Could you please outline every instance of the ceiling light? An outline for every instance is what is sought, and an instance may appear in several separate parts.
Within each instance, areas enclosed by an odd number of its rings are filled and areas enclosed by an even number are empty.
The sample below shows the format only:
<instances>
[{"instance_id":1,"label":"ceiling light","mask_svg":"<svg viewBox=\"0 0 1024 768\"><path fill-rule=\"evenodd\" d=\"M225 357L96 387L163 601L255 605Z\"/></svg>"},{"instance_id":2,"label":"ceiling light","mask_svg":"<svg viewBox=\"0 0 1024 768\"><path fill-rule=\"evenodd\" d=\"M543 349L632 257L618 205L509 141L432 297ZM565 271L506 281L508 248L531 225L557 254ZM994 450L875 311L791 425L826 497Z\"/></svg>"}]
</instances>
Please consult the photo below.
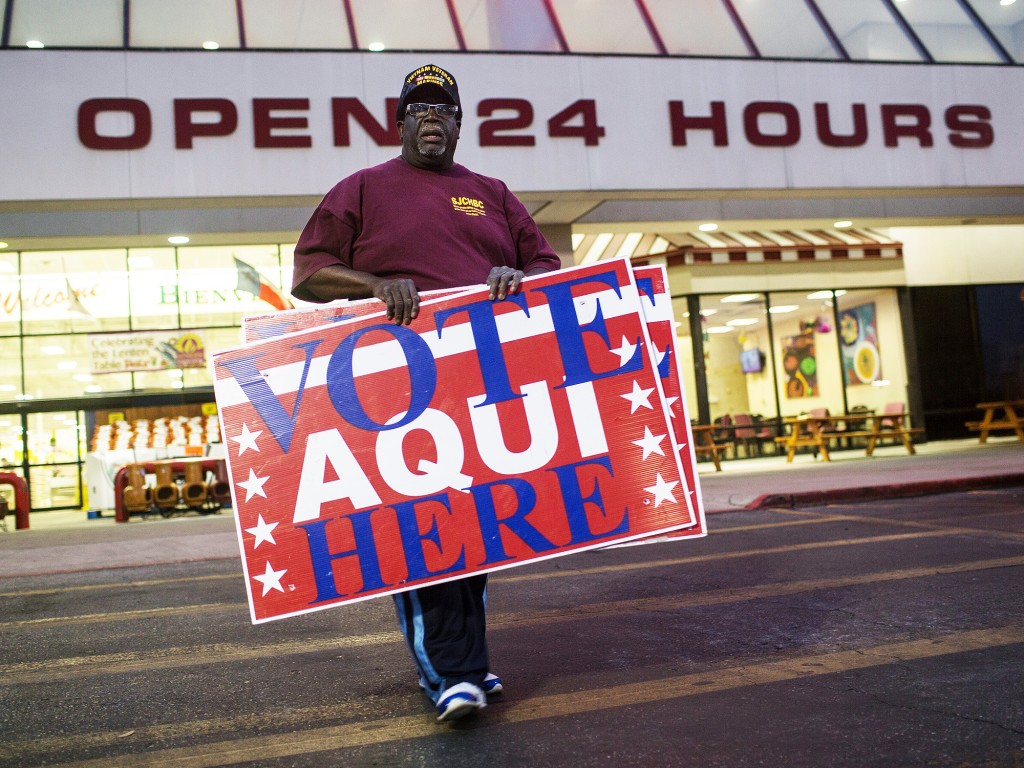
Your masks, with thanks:
<instances>
[{"instance_id":1,"label":"ceiling light","mask_svg":"<svg viewBox=\"0 0 1024 768\"><path fill-rule=\"evenodd\" d=\"M801 308L797 305L776 305L769 308L769 312L772 314L780 314L792 312Z\"/></svg>"},{"instance_id":2,"label":"ceiling light","mask_svg":"<svg viewBox=\"0 0 1024 768\"><path fill-rule=\"evenodd\" d=\"M731 326L748 326L756 324L760 321L759 320L750 318L737 318L726 322L726 325Z\"/></svg>"},{"instance_id":3,"label":"ceiling light","mask_svg":"<svg viewBox=\"0 0 1024 768\"><path fill-rule=\"evenodd\" d=\"M1000 5L1003 6L1008 6L1013 4L1016 0L1000 0Z\"/></svg>"},{"instance_id":4,"label":"ceiling light","mask_svg":"<svg viewBox=\"0 0 1024 768\"><path fill-rule=\"evenodd\" d=\"M760 294L750 293L746 293L744 294L735 294L726 296L720 299L720 303L743 303L752 301L756 299L760 298Z\"/></svg>"},{"instance_id":5,"label":"ceiling light","mask_svg":"<svg viewBox=\"0 0 1024 768\"><path fill-rule=\"evenodd\" d=\"M715 314L719 311L716 309L701 309L699 313L702 317L710 316Z\"/></svg>"},{"instance_id":6,"label":"ceiling light","mask_svg":"<svg viewBox=\"0 0 1024 768\"><path fill-rule=\"evenodd\" d=\"M9 245L7 242L0 241L0 249L6 249Z\"/></svg>"},{"instance_id":7,"label":"ceiling light","mask_svg":"<svg viewBox=\"0 0 1024 768\"><path fill-rule=\"evenodd\" d=\"M214 41L204 41L202 44L203 49L208 50L216 50L220 47L218 43Z\"/></svg>"},{"instance_id":8,"label":"ceiling light","mask_svg":"<svg viewBox=\"0 0 1024 768\"><path fill-rule=\"evenodd\" d=\"M170 244L179 245L187 244L190 240L189 236L179 235L176 235L168 237L168 241Z\"/></svg>"},{"instance_id":9,"label":"ceiling light","mask_svg":"<svg viewBox=\"0 0 1024 768\"><path fill-rule=\"evenodd\" d=\"M78 367L78 363L73 360L66 360L60 362L57 366L59 370L73 370Z\"/></svg>"},{"instance_id":10,"label":"ceiling light","mask_svg":"<svg viewBox=\"0 0 1024 768\"><path fill-rule=\"evenodd\" d=\"M706 332L710 334L714 334L729 333L733 331L733 328L726 326L714 326L706 329Z\"/></svg>"},{"instance_id":11,"label":"ceiling light","mask_svg":"<svg viewBox=\"0 0 1024 768\"><path fill-rule=\"evenodd\" d=\"M75 374L72 376L73 380L81 382L87 382L92 381L94 377L90 374L85 373L83 374Z\"/></svg>"},{"instance_id":12,"label":"ceiling light","mask_svg":"<svg viewBox=\"0 0 1024 768\"><path fill-rule=\"evenodd\" d=\"M386 47L384 43L375 41L368 44L368 50L372 52L379 52L384 51Z\"/></svg>"},{"instance_id":13,"label":"ceiling light","mask_svg":"<svg viewBox=\"0 0 1024 768\"><path fill-rule=\"evenodd\" d=\"M85 392L92 393L97 393L102 391L102 385L88 385L83 388Z\"/></svg>"},{"instance_id":14,"label":"ceiling light","mask_svg":"<svg viewBox=\"0 0 1024 768\"><path fill-rule=\"evenodd\" d=\"M40 352L47 355L61 355L65 354L64 348L58 345L44 345L40 347Z\"/></svg>"},{"instance_id":15,"label":"ceiling light","mask_svg":"<svg viewBox=\"0 0 1024 768\"><path fill-rule=\"evenodd\" d=\"M842 220L840 221L836 221L833 225L834 227L839 229L851 227L853 226L853 222L849 220Z\"/></svg>"},{"instance_id":16,"label":"ceiling light","mask_svg":"<svg viewBox=\"0 0 1024 768\"><path fill-rule=\"evenodd\" d=\"M714 231L718 229L718 225L715 223L706 223L699 225L698 230L705 232L709 232Z\"/></svg>"},{"instance_id":17,"label":"ceiling light","mask_svg":"<svg viewBox=\"0 0 1024 768\"><path fill-rule=\"evenodd\" d=\"M41 49L45 47L41 41L37 40L28 40L25 44L27 48L36 49Z\"/></svg>"},{"instance_id":18,"label":"ceiling light","mask_svg":"<svg viewBox=\"0 0 1024 768\"><path fill-rule=\"evenodd\" d=\"M0 391L16 391L17 388L16 385L10 384L0 384Z\"/></svg>"}]
</instances>

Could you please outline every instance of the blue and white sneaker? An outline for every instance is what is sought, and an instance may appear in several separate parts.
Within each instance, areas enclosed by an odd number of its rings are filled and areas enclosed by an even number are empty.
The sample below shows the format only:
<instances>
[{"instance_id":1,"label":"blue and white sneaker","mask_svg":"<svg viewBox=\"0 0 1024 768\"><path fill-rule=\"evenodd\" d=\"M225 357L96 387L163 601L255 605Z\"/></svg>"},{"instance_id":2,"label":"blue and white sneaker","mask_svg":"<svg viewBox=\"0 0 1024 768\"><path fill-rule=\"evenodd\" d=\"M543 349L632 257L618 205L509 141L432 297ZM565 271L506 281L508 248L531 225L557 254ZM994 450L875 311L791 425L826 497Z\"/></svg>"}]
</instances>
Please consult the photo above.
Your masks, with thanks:
<instances>
[{"instance_id":1,"label":"blue and white sneaker","mask_svg":"<svg viewBox=\"0 0 1024 768\"><path fill-rule=\"evenodd\" d=\"M435 705L438 713L438 722L450 721L462 718L484 708L486 704L486 697L482 689L470 683L463 682L445 690L440 697Z\"/></svg>"},{"instance_id":2,"label":"blue and white sneaker","mask_svg":"<svg viewBox=\"0 0 1024 768\"><path fill-rule=\"evenodd\" d=\"M485 678L482 685L482 689L486 695L494 695L502 693L503 689L502 679L494 674L488 673Z\"/></svg>"}]
</instances>

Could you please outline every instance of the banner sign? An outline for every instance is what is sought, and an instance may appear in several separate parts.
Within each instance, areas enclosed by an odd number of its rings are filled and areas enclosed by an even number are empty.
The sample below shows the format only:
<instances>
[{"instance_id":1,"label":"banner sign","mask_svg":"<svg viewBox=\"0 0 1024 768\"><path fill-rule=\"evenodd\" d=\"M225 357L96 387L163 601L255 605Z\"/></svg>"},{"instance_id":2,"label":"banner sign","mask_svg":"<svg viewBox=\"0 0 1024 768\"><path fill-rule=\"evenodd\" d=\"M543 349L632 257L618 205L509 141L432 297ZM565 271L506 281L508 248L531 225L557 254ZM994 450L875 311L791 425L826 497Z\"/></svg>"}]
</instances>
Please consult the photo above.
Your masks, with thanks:
<instances>
[{"instance_id":1,"label":"banner sign","mask_svg":"<svg viewBox=\"0 0 1024 768\"><path fill-rule=\"evenodd\" d=\"M423 303L412 326L395 325L381 312L258 341L214 354L215 390L228 449L227 459L252 619L259 623L480 573L685 529L703 534L703 519L679 451L636 281L627 261L615 260L529 278L505 301L491 302L484 286Z\"/></svg>"},{"instance_id":2,"label":"banner sign","mask_svg":"<svg viewBox=\"0 0 1024 768\"><path fill-rule=\"evenodd\" d=\"M705 535L703 524L705 514L697 469L695 446L691 429L691 418L685 395L682 369L676 347L675 320L668 285L667 271L661 264L632 268L641 295L645 321L656 359L666 404L669 410L676 449L680 454L686 484L698 518L698 524L690 528L665 534L665 539ZM650 538L632 543L649 543Z\"/></svg>"},{"instance_id":3,"label":"banner sign","mask_svg":"<svg viewBox=\"0 0 1024 768\"><path fill-rule=\"evenodd\" d=\"M91 361L91 370L93 374L137 371L156 371L177 368L202 368L206 366L205 341L203 336L195 331L177 331L171 332L151 331L143 332L100 334L92 334L88 336Z\"/></svg>"}]
</instances>

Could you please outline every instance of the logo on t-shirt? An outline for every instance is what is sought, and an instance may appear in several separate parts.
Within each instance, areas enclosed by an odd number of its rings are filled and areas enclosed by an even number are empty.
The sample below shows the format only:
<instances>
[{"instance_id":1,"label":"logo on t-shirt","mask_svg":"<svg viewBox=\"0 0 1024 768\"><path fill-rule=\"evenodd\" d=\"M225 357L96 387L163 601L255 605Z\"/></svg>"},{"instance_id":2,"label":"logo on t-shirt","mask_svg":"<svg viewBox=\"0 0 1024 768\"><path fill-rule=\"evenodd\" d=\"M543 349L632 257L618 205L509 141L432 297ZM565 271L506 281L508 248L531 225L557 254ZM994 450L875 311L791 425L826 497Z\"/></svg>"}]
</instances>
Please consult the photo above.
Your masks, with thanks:
<instances>
[{"instance_id":1,"label":"logo on t-shirt","mask_svg":"<svg viewBox=\"0 0 1024 768\"><path fill-rule=\"evenodd\" d=\"M482 201L462 196L464 197L453 197L451 198L454 209L470 216L486 216L484 204Z\"/></svg>"}]
</instances>

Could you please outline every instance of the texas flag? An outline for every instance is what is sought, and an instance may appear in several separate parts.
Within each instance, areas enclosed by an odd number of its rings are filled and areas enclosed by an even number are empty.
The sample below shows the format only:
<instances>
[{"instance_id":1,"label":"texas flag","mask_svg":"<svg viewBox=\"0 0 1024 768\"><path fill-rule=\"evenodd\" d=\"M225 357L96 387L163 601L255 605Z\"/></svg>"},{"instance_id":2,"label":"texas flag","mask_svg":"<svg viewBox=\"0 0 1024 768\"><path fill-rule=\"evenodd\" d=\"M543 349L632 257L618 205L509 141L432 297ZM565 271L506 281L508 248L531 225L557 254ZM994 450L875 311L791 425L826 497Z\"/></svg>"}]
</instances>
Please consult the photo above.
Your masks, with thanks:
<instances>
[{"instance_id":1,"label":"texas flag","mask_svg":"<svg viewBox=\"0 0 1024 768\"><path fill-rule=\"evenodd\" d=\"M237 284L236 289L248 292L279 310L293 309L293 305L283 293L263 276L251 265L234 256L237 273Z\"/></svg>"}]
</instances>

